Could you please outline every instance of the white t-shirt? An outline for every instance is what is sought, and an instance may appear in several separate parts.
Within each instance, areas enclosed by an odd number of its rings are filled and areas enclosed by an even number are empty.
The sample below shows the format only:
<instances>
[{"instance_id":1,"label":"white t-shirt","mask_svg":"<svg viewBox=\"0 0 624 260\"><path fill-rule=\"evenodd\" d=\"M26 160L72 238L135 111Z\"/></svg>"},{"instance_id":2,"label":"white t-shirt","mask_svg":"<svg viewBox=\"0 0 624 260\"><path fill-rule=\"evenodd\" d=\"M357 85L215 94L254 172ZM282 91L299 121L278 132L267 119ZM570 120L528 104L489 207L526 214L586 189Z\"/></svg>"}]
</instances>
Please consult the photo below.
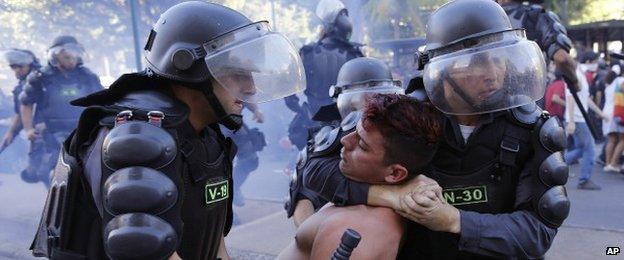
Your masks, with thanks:
<instances>
[{"instance_id":1,"label":"white t-shirt","mask_svg":"<svg viewBox=\"0 0 624 260\"><path fill-rule=\"evenodd\" d=\"M466 143L469 137L474 130L475 128L475 126L473 126L463 125L459 124L460 130L463 137L465 143Z\"/></svg>"},{"instance_id":2,"label":"white t-shirt","mask_svg":"<svg viewBox=\"0 0 624 260\"><path fill-rule=\"evenodd\" d=\"M624 77L617 77L613 82L605 87L604 94L604 98L605 102L603 110L602 110L605 115L609 118L613 119L614 105L614 94L616 87L616 86L624 84ZM610 124L604 121L603 122L602 126L603 132L605 134L609 133Z\"/></svg>"},{"instance_id":3,"label":"white t-shirt","mask_svg":"<svg viewBox=\"0 0 624 260\"><path fill-rule=\"evenodd\" d=\"M586 112L588 108L589 92L589 88L587 80L584 74L579 67L577 67L576 74L578 79L580 90L577 94ZM573 122L585 122L585 120L582 114L580 109L577 107L576 102L572 102L575 108L574 111L574 115ZM572 95L568 89L566 84L565 92L566 94L566 103L568 103L567 100L575 101ZM566 122L572 122L569 118L568 111L569 107L566 105L566 110L564 116Z\"/></svg>"}]
</instances>

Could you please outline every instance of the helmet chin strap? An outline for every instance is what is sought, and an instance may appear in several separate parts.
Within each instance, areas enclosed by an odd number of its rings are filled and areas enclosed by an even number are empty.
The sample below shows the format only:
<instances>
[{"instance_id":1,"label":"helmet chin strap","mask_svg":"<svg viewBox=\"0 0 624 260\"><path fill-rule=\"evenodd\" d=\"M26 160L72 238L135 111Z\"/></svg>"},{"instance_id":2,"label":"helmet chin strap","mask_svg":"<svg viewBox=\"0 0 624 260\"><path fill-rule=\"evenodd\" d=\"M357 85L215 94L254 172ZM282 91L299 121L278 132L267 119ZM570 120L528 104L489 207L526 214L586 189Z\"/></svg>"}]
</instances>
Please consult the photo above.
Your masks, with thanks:
<instances>
[{"instance_id":1,"label":"helmet chin strap","mask_svg":"<svg viewBox=\"0 0 624 260\"><path fill-rule=\"evenodd\" d=\"M213 109L218 119L218 123L233 131L240 129L242 127L243 121L242 115L231 114L227 114L221 103L213 93L213 87L211 86L208 88L202 88L202 92L206 98Z\"/></svg>"},{"instance_id":2,"label":"helmet chin strap","mask_svg":"<svg viewBox=\"0 0 624 260\"><path fill-rule=\"evenodd\" d=\"M446 72L443 77L445 81L446 80L453 89L474 111L478 111L479 107L468 95L455 81L455 80L450 77Z\"/></svg>"}]
</instances>

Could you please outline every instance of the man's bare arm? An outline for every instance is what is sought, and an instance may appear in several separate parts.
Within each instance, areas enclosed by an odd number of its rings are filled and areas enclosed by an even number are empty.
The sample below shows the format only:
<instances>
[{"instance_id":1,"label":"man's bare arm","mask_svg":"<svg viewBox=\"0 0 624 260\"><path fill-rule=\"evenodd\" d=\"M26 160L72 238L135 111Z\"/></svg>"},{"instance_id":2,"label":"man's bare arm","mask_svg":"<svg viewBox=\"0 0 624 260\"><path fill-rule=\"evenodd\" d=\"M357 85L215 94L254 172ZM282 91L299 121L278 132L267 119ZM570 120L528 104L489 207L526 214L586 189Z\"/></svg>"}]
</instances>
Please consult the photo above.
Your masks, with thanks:
<instances>
[{"instance_id":1,"label":"man's bare arm","mask_svg":"<svg viewBox=\"0 0 624 260\"><path fill-rule=\"evenodd\" d=\"M298 201L297 202L296 207L294 211L293 220L296 227L298 227L308 218L313 214L314 214L314 207L311 201L306 199L302 199Z\"/></svg>"}]
</instances>

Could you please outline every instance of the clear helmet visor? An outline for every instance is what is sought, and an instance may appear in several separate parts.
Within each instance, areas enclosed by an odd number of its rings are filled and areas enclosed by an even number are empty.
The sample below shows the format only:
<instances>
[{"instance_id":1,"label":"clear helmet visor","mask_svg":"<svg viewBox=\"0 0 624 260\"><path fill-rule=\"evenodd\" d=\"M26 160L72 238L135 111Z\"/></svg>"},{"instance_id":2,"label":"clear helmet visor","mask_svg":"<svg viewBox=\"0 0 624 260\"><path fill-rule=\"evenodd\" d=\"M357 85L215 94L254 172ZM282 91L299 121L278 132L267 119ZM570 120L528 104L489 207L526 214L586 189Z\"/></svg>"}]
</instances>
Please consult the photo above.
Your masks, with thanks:
<instances>
[{"instance_id":1,"label":"clear helmet visor","mask_svg":"<svg viewBox=\"0 0 624 260\"><path fill-rule=\"evenodd\" d=\"M345 5L341 1L337 0L321 0L316 8L316 15L322 20L324 24L328 24L333 23L338 14L344 9L346 9Z\"/></svg>"},{"instance_id":2,"label":"clear helmet visor","mask_svg":"<svg viewBox=\"0 0 624 260\"><path fill-rule=\"evenodd\" d=\"M516 41L503 43L499 42L436 56L426 65L423 76L425 88L431 101L438 109L447 114L465 115L482 114L504 110L524 105L530 102L538 100L543 97L547 80L545 60L540 49L534 42L520 39Z\"/></svg>"},{"instance_id":3,"label":"clear helmet visor","mask_svg":"<svg viewBox=\"0 0 624 260\"><path fill-rule=\"evenodd\" d=\"M81 63L85 54L83 46L79 44L73 43L69 43L53 47L48 50L47 54L48 62L54 66L77 64Z\"/></svg>"},{"instance_id":4,"label":"clear helmet visor","mask_svg":"<svg viewBox=\"0 0 624 260\"><path fill-rule=\"evenodd\" d=\"M350 112L361 110L368 99L375 94L404 94L404 89L400 87L400 82L396 81L392 82L389 81L381 83L377 82L373 86L367 85L355 86L347 87L340 93L336 99L337 107L342 118L345 118Z\"/></svg>"},{"instance_id":5,"label":"clear helmet visor","mask_svg":"<svg viewBox=\"0 0 624 260\"><path fill-rule=\"evenodd\" d=\"M289 40L280 34L268 31L268 25L264 23L258 23L231 33L204 45L207 52L205 62L211 74L219 84L223 86L231 95L240 100L250 103L260 103L282 98L304 90L306 85L304 68L297 51Z\"/></svg>"},{"instance_id":6,"label":"clear helmet visor","mask_svg":"<svg viewBox=\"0 0 624 260\"><path fill-rule=\"evenodd\" d=\"M5 50L7 51L0 52L5 59L4 60L3 65L5 61L7 65L28 65L33 63L34 61L34 57L30 54L23 51L17 50Z\"/></svg>"}]
</instances>

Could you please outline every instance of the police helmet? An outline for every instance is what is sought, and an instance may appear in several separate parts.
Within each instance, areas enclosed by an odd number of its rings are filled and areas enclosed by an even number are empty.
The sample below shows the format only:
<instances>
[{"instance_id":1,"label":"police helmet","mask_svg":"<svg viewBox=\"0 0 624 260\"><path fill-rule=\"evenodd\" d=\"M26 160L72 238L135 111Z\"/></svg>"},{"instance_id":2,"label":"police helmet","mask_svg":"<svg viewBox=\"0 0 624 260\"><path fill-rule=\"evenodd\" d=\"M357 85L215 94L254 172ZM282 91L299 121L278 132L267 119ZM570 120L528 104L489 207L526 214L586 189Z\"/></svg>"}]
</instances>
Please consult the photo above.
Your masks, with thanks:
<instances>
[{"instance_id":1,"label":"police helmet","mask_svg":"<svg viewBox=\"0 0 624 260\"><path fill-rule=\"evenodd\" d=\"M145 47L145 57L149 71L161 77L185 83L200 83L208 81L213 78L235 97L245 102L254 103L269 101L291 95L304 89L306 84L304 70L298 53L289 40L280 34L271 31L266 21L253 22L237 11L217 4L195 1L191 1L175 5L162 14L152 29ZM254 91L241 89L240 84L245 84Z\"/></svg>"},{"instance_id":2,"label":"police helmet","mask_svg":"<svg viewBox=\"0 0 624 260\"><path fill-rule=\"evenodd\" d=\"M527 40L523 29L513 29L509 19L502 7L491 0L463 0L450 2L442 6L431 15L427 27L427 44L424 52L417 54L419 66L424 67L423 80L427 94L434 105L444 113L464 115L481 114L504 110L520 106L539 99L543 96L547 78L545 61L542 53L535 42Z\"/></svg>"},{"instance_id":3,"label":"police helmet","mask_svg":"<svg viewBox=\"0 0 624 260\"><path fill-rule=\"evenodd\" d=\"M338 109L342 118L345 118L350 112L360 110L364 104L366 98L375 93L386 93L404 94L404 90L401 86L401 82L393 79L389 67L382 61L374 58L366 57L359 57L346 62L339 71L336 84L330 87L330 96L336 99Z\"/></svg>"},{"instance_id":4,"label":"police helmet","mask_svg":"<svg viewBox=\"0 0 624 260\"><path fill-rule=\"evenodd\" d=\"M62 54L67 55L77 60L77 64L82 64L85 52L84 47L77 41L75 37L67 35L63 35L55 38L52 43L47 52L48 63L51 65L56 67L59 66L58 55L62 53Z\"/></svg>"},{"instance_id":5,"label":"police helmet","mask_svg":"<svg viewBox=\"0 0 624 260\"><path fill-rule=\"evenodd\" d=\"M16 65L25 65L38 66L39 62L38 60L32 52L28 50L22 49L10 49L5 51L4 50L3 54L7 63L11 66Z\"/></svg>"},{"instance_id":6,"label":"police helmet","mask_svg":"<svg viewBox=\"0 0 624 260\"><path fill-rule=\"evenodd\" d=\"M329 35L335 36L344 40L348 40L350 38L353 28L351 21L349 20L348 11L342 2L338 0L321 0L316 8L316 14L321 20L323 24L324 30L324 35L328 36Z\"/></svg>"}]
</instances>

